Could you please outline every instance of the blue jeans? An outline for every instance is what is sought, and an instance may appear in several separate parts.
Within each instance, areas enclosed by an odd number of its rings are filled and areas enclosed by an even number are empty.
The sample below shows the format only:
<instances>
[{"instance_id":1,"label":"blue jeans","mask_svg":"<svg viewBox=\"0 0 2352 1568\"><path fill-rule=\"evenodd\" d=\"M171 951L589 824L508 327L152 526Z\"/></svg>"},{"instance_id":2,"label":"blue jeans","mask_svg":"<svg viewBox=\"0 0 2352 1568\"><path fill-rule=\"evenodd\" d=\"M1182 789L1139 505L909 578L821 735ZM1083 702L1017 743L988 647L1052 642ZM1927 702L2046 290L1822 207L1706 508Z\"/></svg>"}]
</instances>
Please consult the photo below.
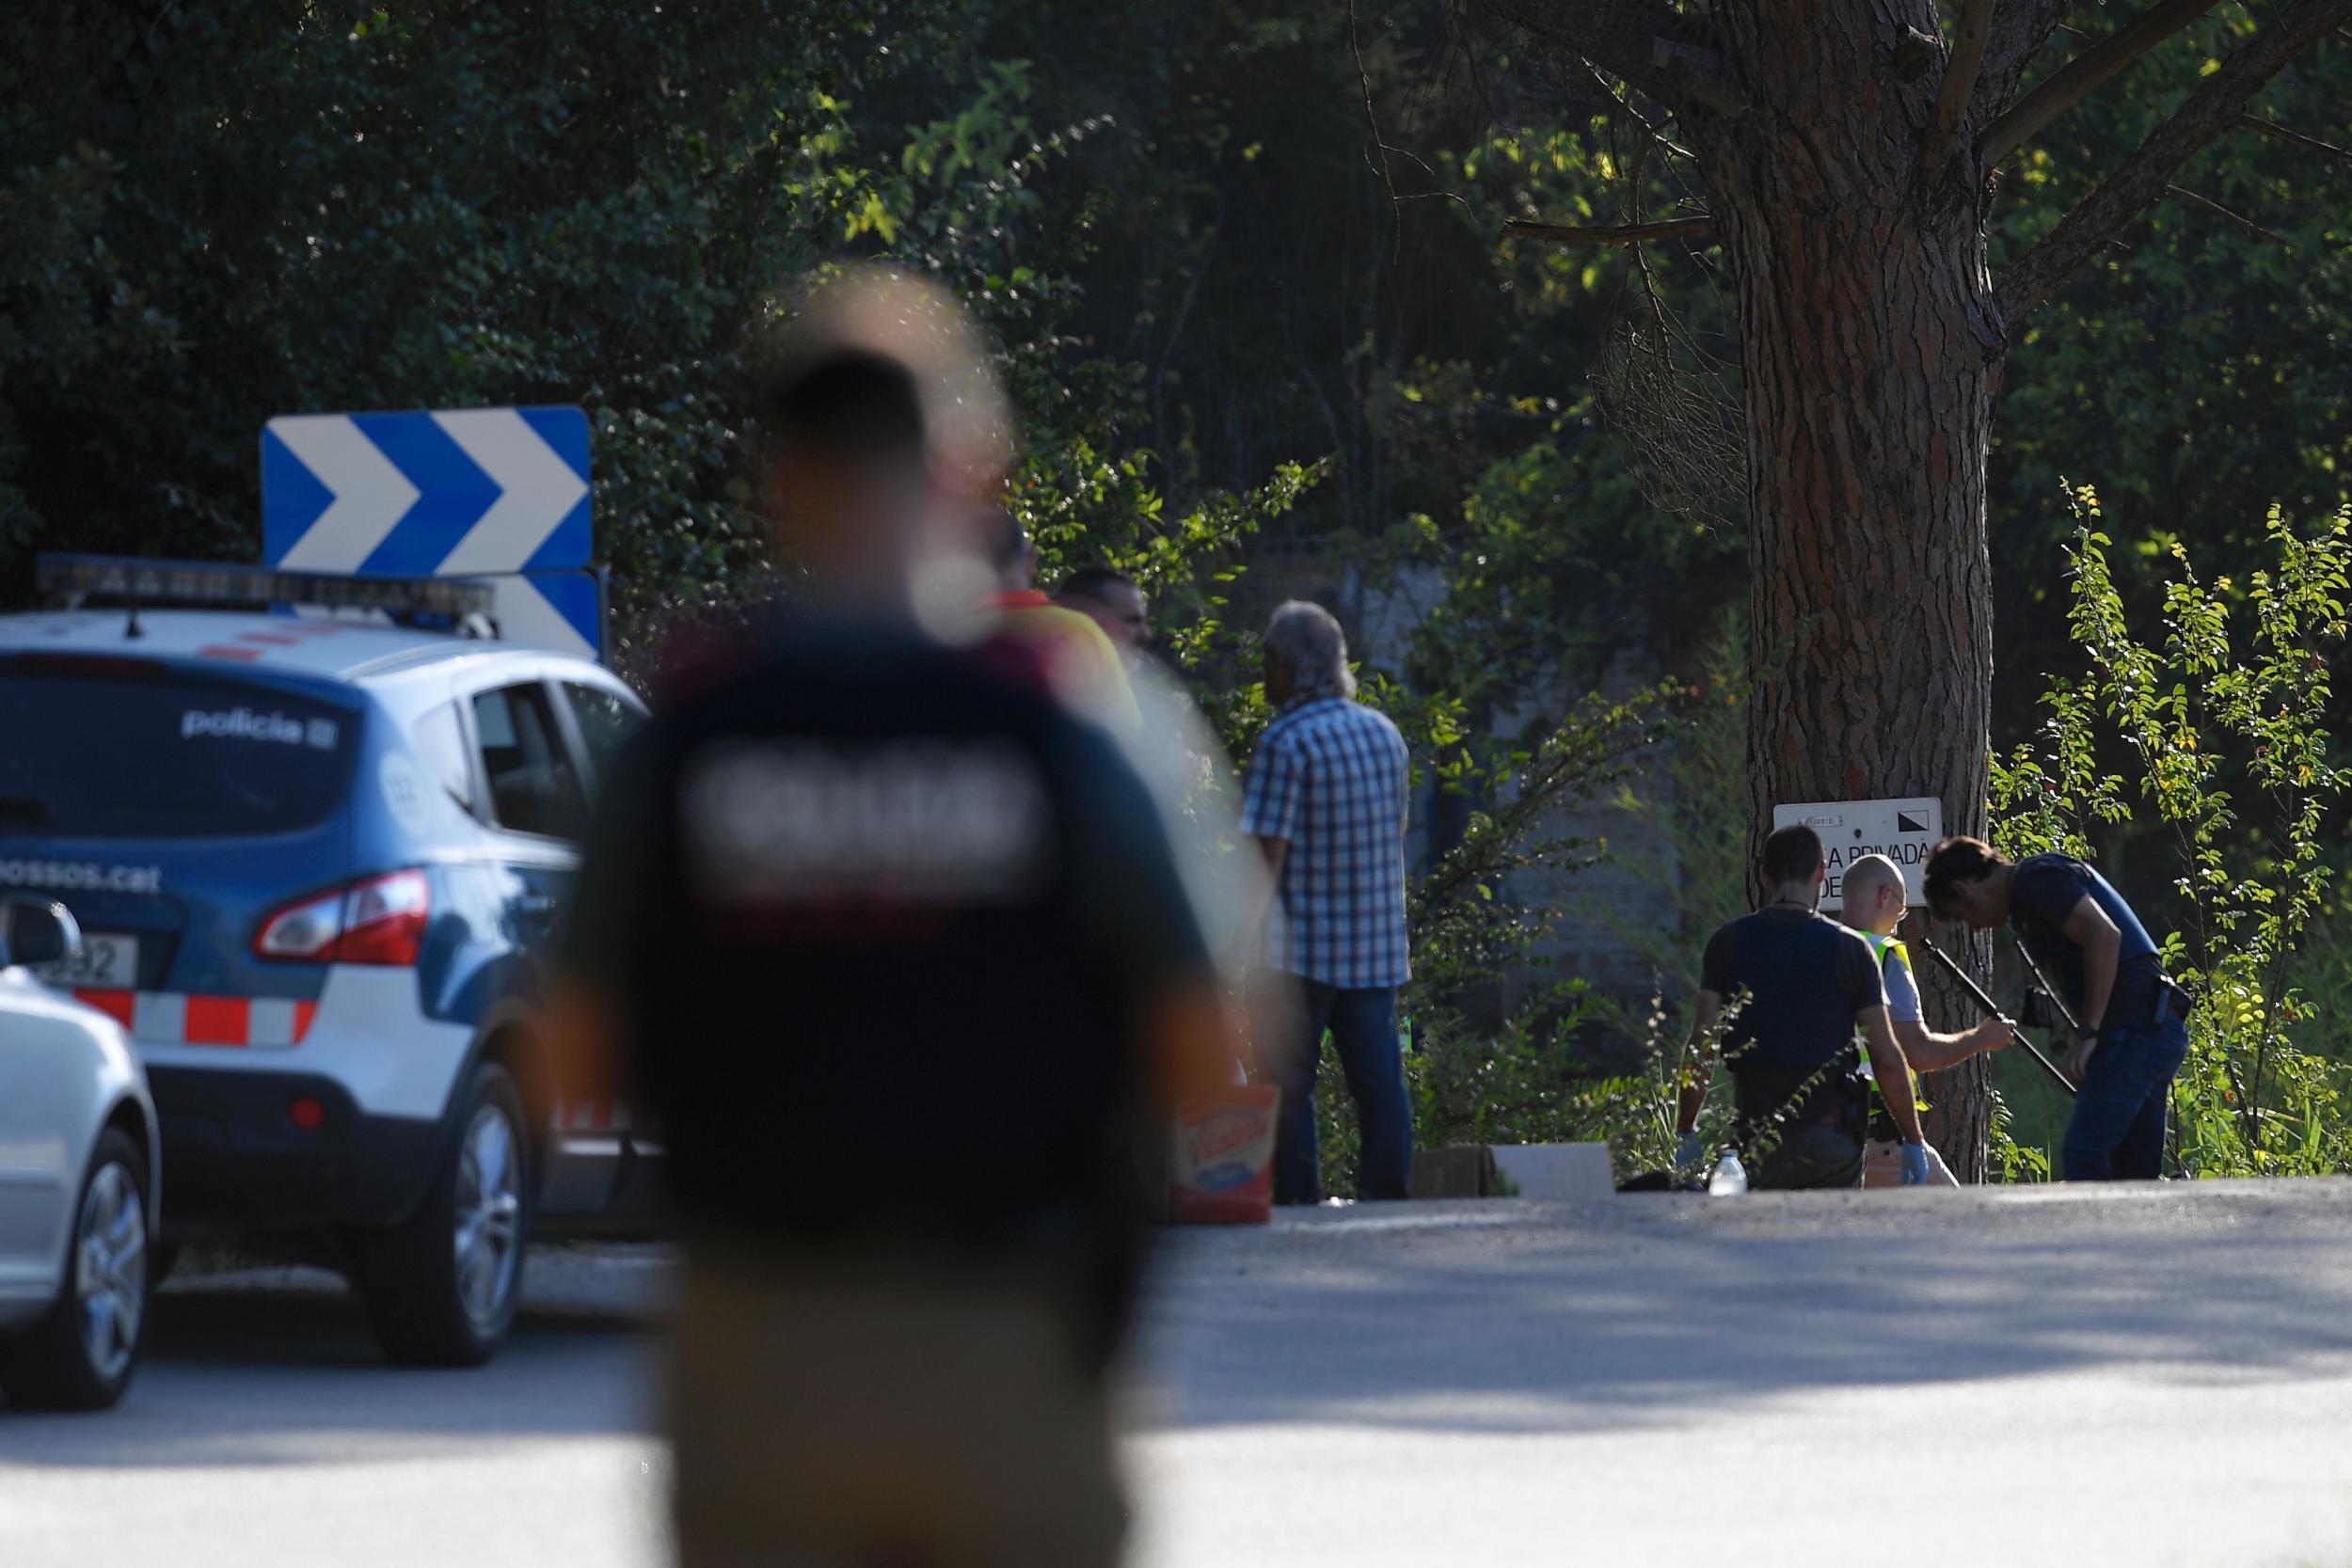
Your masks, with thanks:
<instances>
[{"instance_id":1,"label":"blue jeans","mask_svg":"<svg viewBox=\"0 0 2352 1568\"><path fill-rule=\"evenodd\" d=\"M2062 1144L2062 1173L2066 1180L2153 1180L2160 1176L2171 1082L2185 1059L2188 1045L2185 1023L2174 1018L2159 1027L2139 1022L2107 1027L2092 1054Z\"/></svg>"},{"instance_id":2,"label":"blue jeans","mask_svg":"<svg viewBox=\"0 0 2352 1568\"><path fill-rule=\"evenodd\" d=\"M1304 981L1304 1040L1282 1083L1274 1171L1277 1204L1311 1204L1320 1196L1319 1142L1314 1090L1324 1035L1328 1030L1337 1047L1349 1091L1358 1110L1361 1139L1359 1196L1369 1200L1406 1198L1412 1150L1411 1109L1403 1070L1397 1025L1397 988L1343 989Z\"/></svg>"}]
</instances>

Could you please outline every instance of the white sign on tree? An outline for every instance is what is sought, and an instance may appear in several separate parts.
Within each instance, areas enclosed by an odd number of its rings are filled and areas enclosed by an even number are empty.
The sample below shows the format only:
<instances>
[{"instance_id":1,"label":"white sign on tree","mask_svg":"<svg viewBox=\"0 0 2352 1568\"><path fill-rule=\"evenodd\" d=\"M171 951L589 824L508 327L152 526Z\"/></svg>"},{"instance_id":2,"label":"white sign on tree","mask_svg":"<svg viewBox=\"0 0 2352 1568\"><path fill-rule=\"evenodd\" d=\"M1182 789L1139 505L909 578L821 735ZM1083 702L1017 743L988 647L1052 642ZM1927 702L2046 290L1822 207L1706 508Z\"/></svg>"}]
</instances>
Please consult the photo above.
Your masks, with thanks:
<instances>
[{"instance_id":1,"label":"white sign on tree","mask_svg":"<svg viewBox=\"0 0 2352 1568\"><path fill-rule=\"evenodd\" d=\"M1943 835L1941 801L1929 797L1896 800L1785 804L1773 807L1773 830L1795 825L1811 826L1823 841L1829 875L1821 906L1826 910L1841 909L1843 870L1866 855L1879 854L1894 862L1902 870L1908 906L1924 907L1924 868L1929 853Z\"/></svg>"}]
</instances>

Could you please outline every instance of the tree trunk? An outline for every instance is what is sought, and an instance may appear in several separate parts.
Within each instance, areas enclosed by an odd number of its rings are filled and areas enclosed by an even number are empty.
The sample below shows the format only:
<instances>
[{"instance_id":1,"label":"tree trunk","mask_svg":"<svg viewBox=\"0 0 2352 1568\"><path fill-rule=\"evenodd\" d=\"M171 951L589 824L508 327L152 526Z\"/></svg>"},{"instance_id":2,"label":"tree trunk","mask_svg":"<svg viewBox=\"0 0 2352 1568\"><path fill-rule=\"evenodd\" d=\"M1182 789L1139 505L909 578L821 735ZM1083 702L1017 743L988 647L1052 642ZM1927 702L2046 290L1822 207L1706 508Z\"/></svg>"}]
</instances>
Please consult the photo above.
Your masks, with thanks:
<instances>
[{"instance_id":1,"label":"tree trunk","mask_svg":"<svg viewBox=\"0 0 2352 1568\"><path fill-rule=\"evenodd\" d=\"M2064 12L2063 0L1965 0L1955 47L1947 49L1934 0L1712 0L1703 8L1657 0L1480 0L1491 11L1671 111L1706 182L1710 222L1738 297L1749 447L1751 637L1758 690L1750 706L1749 762L1756 837L1776 803L1916 795L1939 797L1949 832L1984 831L1993 610L1983 515L1991 418L2010 329L2155 198L2196 150L2237 124L2261 86L2352 16L2352 0L2289 0L2201 79L2121 166L1991 284L1984 244L1989 163L2203 8L2160 0L2001 111ZM1991 1101L1982 1058L1931 1082L1930 1134L1965 1179L1982 1179ZM1931 1022L1948 1027L1972 1022L1965 995L1933 968L1922 972ZM1947 929L1947 947L1982 969L1990 945Z\"/></svg>"},{"instance_id":2,"label":"tree trunk","mask_svg":"<svg viewBox=\"0 0 2352 1568\"><path fill-rule=\"evenodd\" d=\"M1906 71L1897 56L1911 30L1935 37L1940 26L1931 0L1817 0L1800 22L1766 0L1720 0L1714 8L1751 113L1692 126L1724 257L1738 297L1749 449L1752 653L1761 680L1748 729L1754 823L1760 838L1775 803L1912 796L1939 798L1947 832L1985 832L1993 601L1984 519L1990 423L2007 337L1987 269L1980 198L1916 202L1914 169L1935 101L1937 71ZM1986 1065L1981 1057L1929 1084L1930 1135L1963 1180L1982 1180L1989 1117ZM1949 1030L1975 1022L1971 1005L1938 972L1920 966L1931 1027ZM1947 950L1968 952L1955 930Z\"/></svg>"}]
</instances>

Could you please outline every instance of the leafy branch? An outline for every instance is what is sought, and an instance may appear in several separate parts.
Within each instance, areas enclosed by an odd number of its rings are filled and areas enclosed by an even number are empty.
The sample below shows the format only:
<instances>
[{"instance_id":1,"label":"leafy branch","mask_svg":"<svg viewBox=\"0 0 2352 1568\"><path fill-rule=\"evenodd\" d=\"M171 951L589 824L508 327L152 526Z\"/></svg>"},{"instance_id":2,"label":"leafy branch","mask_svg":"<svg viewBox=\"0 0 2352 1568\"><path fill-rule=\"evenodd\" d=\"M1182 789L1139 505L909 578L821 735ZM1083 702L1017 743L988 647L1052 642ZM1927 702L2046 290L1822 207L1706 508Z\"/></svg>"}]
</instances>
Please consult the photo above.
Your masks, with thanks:
<instances>
[{"instance_id":1,"label":"leafy branch","mask_svg":"<svg viewBox=\"0 0 2352 1568\"><path fill-rule=\"evenodd\" d=\"M2160 644L2134 635L2111 570L2095 493L2076 490L2070 629L2091 664L2087 673L2053 684L2040 742L1994 760L1993 804L1998 836L2012 852L2087 851L2093 831L2141 820L2165 833L2179 869L2172 883L2181 927L2164 941L2168 965L2196 991L2190 1069L2184 1082L2183 1162L2215 1174L2269 1172L2292 1157L2300 1168L2333 1168L2352 1161L2352 1130L2326 1117L2338 1099L2325 1064L2294 1047L2294 1026L2305 1017L2292 968L2332 876L2328 828L2349 777L2329 759L2330 654L2345 640L2347 578L2352 578L2352 507L2308 537L2272 508L2265 531L2273 565L2245 578L2202 578L2178 543L2170 550L2176 575L2162 589ZM2137 792L2098 762L2103 742L2128 752L2139 780ZM2300 1122L2307 1135L2298 1151L2273 1149L2270 1130L2281 1122Z\"/></svg>"}]
</instances>

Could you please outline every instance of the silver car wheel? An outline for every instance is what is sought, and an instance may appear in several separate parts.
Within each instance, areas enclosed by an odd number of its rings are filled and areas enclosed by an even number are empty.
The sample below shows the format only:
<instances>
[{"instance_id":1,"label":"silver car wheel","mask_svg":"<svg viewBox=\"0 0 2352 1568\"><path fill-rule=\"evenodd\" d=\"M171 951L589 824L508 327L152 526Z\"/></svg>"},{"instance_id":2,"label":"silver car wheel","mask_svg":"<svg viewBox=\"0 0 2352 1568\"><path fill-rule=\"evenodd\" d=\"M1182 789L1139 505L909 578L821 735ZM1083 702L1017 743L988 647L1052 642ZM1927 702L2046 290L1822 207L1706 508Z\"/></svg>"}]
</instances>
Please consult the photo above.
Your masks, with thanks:
<instances>
[{"instance_id":1,"label":"silver car wheel","mask_svg":"<svg viewBox=\"0 0 2352 1568\"><path fill-rule=\"evenodd\" d=\"M505 1307L518 1272L521 1233L521 1176L514 1129L504 1110L494 1103L478 1107L463 1139L455 1195L454 1249L457 1284L462 1306L472 1324L485 1332L495 1327Z\"/></svg>"},{"instance_id":2,"label":"silver car wheel","mask_svg":"<svg viewBox=\"0 0 2352 1568\"><path fill-rule=\"evenodd\" d=\"M122 1376L137 1349L146 1299L147 1220L136 1180L122 1164L109 1162L97 1172L84 1196L76 1236L75 1296L84 1349L92 1370L108 1382Z\"/></svg>"}]
</instances>

